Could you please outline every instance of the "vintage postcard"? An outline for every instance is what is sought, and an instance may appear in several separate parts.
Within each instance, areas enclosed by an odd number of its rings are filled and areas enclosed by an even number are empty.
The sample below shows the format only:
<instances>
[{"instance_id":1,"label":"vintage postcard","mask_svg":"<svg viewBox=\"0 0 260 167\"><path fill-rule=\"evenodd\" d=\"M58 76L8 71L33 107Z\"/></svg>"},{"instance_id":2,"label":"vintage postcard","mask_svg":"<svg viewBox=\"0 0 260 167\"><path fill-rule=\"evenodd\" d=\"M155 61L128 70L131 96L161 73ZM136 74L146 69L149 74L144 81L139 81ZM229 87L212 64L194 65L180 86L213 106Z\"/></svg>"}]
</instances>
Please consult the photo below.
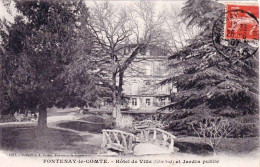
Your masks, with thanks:
<instances>
[{"instance_id":1,"label":"vintage postcard","mask_svg":"<svg viewBox=\"0 0 260 167\"><path fill-rule=\"evenodd\" d=\"M187 167L260 167L259 126L259 1L219 0L52 0L0 0L0 167L19 166L33 167L38 166L117 167Z\"/></svg>"}]
</instances>

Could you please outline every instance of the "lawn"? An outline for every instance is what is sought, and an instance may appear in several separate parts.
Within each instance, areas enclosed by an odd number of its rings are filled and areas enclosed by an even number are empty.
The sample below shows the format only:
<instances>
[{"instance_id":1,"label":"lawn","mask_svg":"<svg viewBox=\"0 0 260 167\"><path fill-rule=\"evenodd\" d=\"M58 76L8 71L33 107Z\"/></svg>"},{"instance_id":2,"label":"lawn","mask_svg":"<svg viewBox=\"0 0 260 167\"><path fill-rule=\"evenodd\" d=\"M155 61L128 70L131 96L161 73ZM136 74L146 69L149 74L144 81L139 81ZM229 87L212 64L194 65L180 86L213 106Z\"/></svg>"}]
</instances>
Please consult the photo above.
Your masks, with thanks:
<instances>
[{"instance_id":1,"label":"lawn","mask_svg":"<svg viewBox=\"0 0 260 167\"><path fill-rule=\"evenodd\" d=\"M85 144L87 140L80 136L75 133L68 131L60 130L56 129L48 128L41 133L37 127L0 127L0 150L11 151L29 152L46 153L66 152L71 153L96 154L99 148L96 146Z\"/></svg>"},{"instance_id":2,"label":"lawn","mask_svg":"<svg viewBox=\"0 0 260 167\"><path fill-rule=\"evenodd\" d=\"M70 129L78 131L85 131L93 133L101 133L105 126L105 124L96 124L84 122L76 121L68 121L70 122L66 122L57 124L57 126L64 128Z\"/></svg>"},{"instance_id":3,"label":"lawn","mask_svg":"<svg viewBox=\"0 0 260 167\"><path fill-rule=\"evenodd\" d=\"M244 154L249 154L256 151L258 148L259 150L259 137L249 137L245 138L227 138L222 141L217 149L218 151L226 153Z\"/></svg>"},{"instance_id":4,"label":"lawn","mask_svg":"<svg viewBox=\"0 0 260 167\"><path fill-rule=\"evenodd\" d=\"M82 120L95 123L99 123L102 124L103 122L103 125L105 121L104 120L104 119L98 116L92 115L87 115L89 116L85 116L82 118L80 119Z\"/></svg>"},{"instance_id":5,"label":"lawn","mask_svg":"<svg viewBox=\"0 0 260 167\"><path fill-rule=\"evenodd\" d=\"M259 137L249 137L247 138L226 138L221 141L216 150L218 153L231 154L242 155L246 155L258 151L259 147ZM178 137L175 141L175 146L180 148L181 153L182 152L188 153L205 154L210 154L212 151L211 147L206 144L202 142L202 139L195 137L184 136L182 137Z\"/></svg>"},{"instance_id":6,"label":"lawn","mask_svg":"<svg viewBox=\"0 0 260 167\"><path fill-rule=\"evenodd\" d=\"M87 144L88 139L91 137L89 133L80 136L79 133L75 133L70 131L56 129L52 128L48 128L41 133L37 127L31 125L25 126L24 125L20 126L12 126L4 127L0 127L0 150L11 151L17 151L29 153L61 153L84 154L96 154L100 148L99 144L93 145ZM259 148L259 137L250 137L248 138L227 138L222 141L217 148L217 152L227 154L244 155L253 154L257 152ZM177 136L177 139L175 139L175 147L179 148L179 152L184 153L196 154L203 155L207 155L212 154L212 148L208 145L202 142L202 140L197 137L183 136ZM86 131L88 132L101 134L101 130L103 129L104 124L98 124L101 126L97 126L97 124L90 124L85 122L75 121L70 121L68 122L64 122L56 125L61 127L76 130L82 132Z\"/></svg>"}]
</instances>

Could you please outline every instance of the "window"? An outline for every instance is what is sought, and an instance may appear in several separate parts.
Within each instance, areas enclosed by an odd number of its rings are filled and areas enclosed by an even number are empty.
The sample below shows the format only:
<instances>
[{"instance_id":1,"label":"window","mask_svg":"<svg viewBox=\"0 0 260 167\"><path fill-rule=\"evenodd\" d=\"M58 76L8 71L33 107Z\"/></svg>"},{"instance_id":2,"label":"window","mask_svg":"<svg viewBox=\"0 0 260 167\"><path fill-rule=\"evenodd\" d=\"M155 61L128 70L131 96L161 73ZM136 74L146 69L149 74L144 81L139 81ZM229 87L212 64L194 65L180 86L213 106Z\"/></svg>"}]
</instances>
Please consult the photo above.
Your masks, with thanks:
<instances>
[{"instance_id":1,"label":"window","mask_svg":"<svg viewBox=\"0 0 260 167\"><path fill-rule=\"evenodd\" d=\"M165 71L164 67L165 69L164 64L161 60L160 62L156 62L155 65L155 75L159 75L163 74L164 70Z\"/></svg>"},{"instance_id":2,"label":"window","mask_svg":"<svg viewBox=\"0 0 260 167\"><path fill-rule=\"evenodd\" d=\"M150 99L146 99L146 105L149 106L150 106L151 102Z\"/></svg>"},{"instance_id":3,"label":"window","mask_svg":"<svg viewBox=\"0 0 260 167\"><path fill-rule=\"evenodd\" d=\"M151 67L148 63L148 65L145 65L145 75L151 75Z\"/></svg>"},{"instance_id":4,"label":"window","mask_svg":"<svg viewBox=\"0 0 260 167\"><path fill-rule=\"evenodd\" d=\"M145 81L145 85L150 85L150 81Z\"/></svg>"},{"instance_id":5,"label":"window","mask_svg":"<svg viewBox=\"0 0 260 167\"><path fill-rule=\"evenodd\" d=\"M165 98L161 98L160 101L161 101L161 105L164 106L165 104Z\"/></svg>"},{"instance_id":6,"label":"window","mask_svg":"<svg viewBox=\"0 0 260 167\"><path fill-rule=\"evenodd\" d=\"M133 106L137 106L137 98L132 98L132 104Z\"/></svg>"}]
</instances>

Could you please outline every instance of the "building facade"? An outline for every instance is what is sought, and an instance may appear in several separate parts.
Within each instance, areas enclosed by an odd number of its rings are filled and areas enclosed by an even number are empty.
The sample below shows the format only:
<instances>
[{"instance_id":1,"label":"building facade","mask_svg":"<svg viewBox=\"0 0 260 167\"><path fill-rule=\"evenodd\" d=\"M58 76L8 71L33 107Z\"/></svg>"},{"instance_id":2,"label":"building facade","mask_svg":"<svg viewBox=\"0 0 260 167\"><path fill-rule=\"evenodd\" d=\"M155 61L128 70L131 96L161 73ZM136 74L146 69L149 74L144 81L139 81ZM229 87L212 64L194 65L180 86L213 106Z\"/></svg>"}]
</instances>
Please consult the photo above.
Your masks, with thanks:
<instances>
[{"instance_id":1,"label":"building facade","mask_svg":"<svg viewBox=\"0 0 260 167\"><path fill-rule=\"evenodd\" d=\"M168 54L162 49L158 47L154 46L150 46L144 51L140 52L125 72L123 88L123 96L125 100L124 107L130 110L136 110L148 112L151 111L155 111L159 108L164 106L170 103L170 94L176 92L176 89L170 84L161 85L160 82L164 80L168 77L171 72L168 68Z\"/></svg>"}]
</instances>

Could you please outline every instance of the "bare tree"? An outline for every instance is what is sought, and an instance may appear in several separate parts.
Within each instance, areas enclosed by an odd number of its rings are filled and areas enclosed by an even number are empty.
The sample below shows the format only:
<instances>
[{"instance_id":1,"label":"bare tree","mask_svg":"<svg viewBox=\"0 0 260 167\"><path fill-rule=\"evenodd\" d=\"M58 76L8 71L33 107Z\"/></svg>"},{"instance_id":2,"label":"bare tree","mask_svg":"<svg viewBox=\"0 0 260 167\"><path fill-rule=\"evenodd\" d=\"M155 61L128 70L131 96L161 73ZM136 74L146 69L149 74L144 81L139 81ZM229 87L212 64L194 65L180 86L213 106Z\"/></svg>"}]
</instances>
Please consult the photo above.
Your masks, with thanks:
<instances>
[{"instance_id":1,"label":"bare tree","mask_svg":"<svg viewBox=\"0 0 260 167\"><path fill-rule=\"evenodd\" d=\"M155 5L153 2L143 1L137 2L133 8L116 7L107 1L99 3L96 3L92 9L89 25L94 35L96 48L99 48L99 53L103 55L101 62L107 62L102 67L108 72L109 80L104 80L103 83L108 85L111 89L112 93L113 117L115 118L117 126L123 126L120 122L122 117L120 111L122 100L122 89L124 74L126 70L134 60L140 51L144 49L151 44L159 41L160 35L160 25L164 19L162 19L163 15L155 13ZM127 48L130 53L124 53ZM100 53L101 49L102 53Z\"/></svg>"},{"instance_id":2,"label":"bare tree","mask_svg":"<svg viewBox=\"0 0 260 167\"><path fill-rule=\"evenodd\" d=\"M189 39L193 39L196 35L199 30L197 27L193 26L186 27L188 25L183 22L183 18L180 15L181 11L180 9L173 6L171 6L170 11L169 9L166 13L166 17L165 22L167 41L168 41L172 52L174 52L178 51L182 48L186 46L188 43Z\"/></svg>"},{"instance_id":3,"label":"bare tree","mask_svg":"<svg viewBox=\"0 0 260 167\"><path fill-rule=\"evenodd\" d=\"M232 125L227 119L223 119L223 117L207 117L209 118L205 118L202 122L195 121L191 123L191 126L192 128L199 138L201 138L203 142L211 146L214 152L214 156L216 153L216 148L223 139L228 137L230 133L234 131L236 127L237 126Z\"/></svg>"}]
</instances>

